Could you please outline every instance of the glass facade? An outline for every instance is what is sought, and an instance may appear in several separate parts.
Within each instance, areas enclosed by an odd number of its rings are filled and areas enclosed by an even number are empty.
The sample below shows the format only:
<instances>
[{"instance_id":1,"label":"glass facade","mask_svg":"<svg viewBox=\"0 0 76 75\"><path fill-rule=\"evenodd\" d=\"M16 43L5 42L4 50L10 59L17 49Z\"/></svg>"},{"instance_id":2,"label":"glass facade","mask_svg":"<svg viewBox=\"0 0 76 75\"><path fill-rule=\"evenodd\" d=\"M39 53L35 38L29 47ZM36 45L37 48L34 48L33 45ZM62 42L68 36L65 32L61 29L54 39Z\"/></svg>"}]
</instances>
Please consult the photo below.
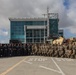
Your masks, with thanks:
<instances>
[{"instance_id":1,"label":"glass facade","mask_svg":"<svg viewBox=\"0 0 76 75\"><path fill-rule=\"evenodd\" d=\"M44 25L44 21L11 21L10 30L11 33L10 33L10 40L20 40L21 42L25 42L25 38L29 38L30 37L30 41L31 41L31 37L32 37L32 30L27 30L26 35L25 35L25 32L24 32L24 25L27 25L28 26L28 25L31 25L32 26L32 25L38 25L39 26L39 25ZM40 35L39 35L39 32L38 32L39 30L34 30L34 33L35 34L34 37L39 37ZM45 21L45 24L47 24L47 21ZM26 36L27 35L27 36Z\"/></svg>"},{"instance_id":2,"label":"glass facade","mask_svg":"<svg viewBox=\"0 0 76 75\"><path fill-rule=\"evenodd\" d=\"M10 25L11 23L10 28L10 40L18 40L22 42L22 44L23 42L24 44L26 39L26 43L37 43L41 42L40 43L44 41L44 28L42 29L27 29L26 27L26 33L25 30L24 26L37 26L35 25L39 26L43 26L45 25L43 24L47 25L47 21L46 20L44 24L44 21L45 20L39 21L17 21L13 20L15 21L11 20L10 21ZM49 19L49 26L50 34L58 34L58 19ZM47 39L47 28L45 31L45 36Z\"/></svg>"},{"instance_id":3,"label":"glass facade","mask_svg":"<svg viewBox=\"0 0 76 75\"><path fill-rule=\"evenodd\" d=\"M28 43L32 42L33 44L34 42L37 43L41 42L39 43L44 42L44 29L27 29L26 32L26 42ZM45 31L45 37L47 37L47 28Z\"/></svg>"},{"instance_id":4,"label":"glass facade","mask_svg":"<svg viewBox=\"0 0 76 75\"><path fill-rule=\"evenodd\" d=\"M23 42L24 42L25 35L24 34L24 22L11 21L11 29L10 27L11 31L11 40L19 40Z\"/></svg>"},{"instance_id":5,"label":"glass facade","mask_svg":"<svg viewBox=\"0 0 76 75\"><path fill-rule=\"evenodd\" d=\"M49 30L50 36L58 36L58 21L60 20L56 19L49 19Z\"/></svg>"},{"instance_id":6,"label":"glass facade","mask_svg":"<svg viewBox=\"0 0 76 75\"><path fill-rule=\"evenodd\" d=\"M63 30L58 30L58 32L59 36L63 37L64 33Z\"/></svg>"}]
</instances>

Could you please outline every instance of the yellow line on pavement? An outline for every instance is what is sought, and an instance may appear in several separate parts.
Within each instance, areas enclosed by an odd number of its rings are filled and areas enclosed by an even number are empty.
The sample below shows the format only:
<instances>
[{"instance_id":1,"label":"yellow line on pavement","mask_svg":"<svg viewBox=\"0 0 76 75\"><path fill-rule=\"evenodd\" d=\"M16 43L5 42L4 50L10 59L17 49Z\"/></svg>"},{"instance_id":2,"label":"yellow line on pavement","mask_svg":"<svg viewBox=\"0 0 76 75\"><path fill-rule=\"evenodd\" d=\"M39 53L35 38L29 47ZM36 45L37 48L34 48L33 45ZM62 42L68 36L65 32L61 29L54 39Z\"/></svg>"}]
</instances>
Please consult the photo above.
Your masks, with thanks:
<instances>
[{"instance_id":1,"label":"yellow line on pavement","mask_svg":"<svg viewBox=\"0 0 76 75\"><path fill-rule=\"evenodd\" d=\"M0 75L6 75L8 73L20 64L26 59L29 57L27 57L25 58L11 67L1 74Z\"/></svg>"}]
</instances>

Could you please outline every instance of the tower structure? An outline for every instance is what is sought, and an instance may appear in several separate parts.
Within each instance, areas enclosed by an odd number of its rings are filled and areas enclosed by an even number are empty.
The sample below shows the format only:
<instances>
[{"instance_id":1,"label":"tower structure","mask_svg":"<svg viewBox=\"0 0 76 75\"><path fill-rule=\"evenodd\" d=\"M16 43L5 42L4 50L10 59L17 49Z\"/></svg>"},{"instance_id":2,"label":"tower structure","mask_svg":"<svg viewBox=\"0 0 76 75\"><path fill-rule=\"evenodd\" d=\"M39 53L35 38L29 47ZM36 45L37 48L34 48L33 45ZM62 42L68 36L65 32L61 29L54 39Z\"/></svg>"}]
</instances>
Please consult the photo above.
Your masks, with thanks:
<instances>
[{"instance_id":1,"label":"tower structure","mask_svg":"<svg viewBox=\"0 0 76 75\"><path fill-rule=\"evenodd\" d=\"M49 38L53 39L55 36L57 39L58 33L58 23L59 21L58 17L58 13L49 13L49 8L47 8L47 12L48 13L44 14L44 18L9 18L10 22L10 40L18 40L22 42L23 43L45 43L45 41ZM47 17L45 17L46 14Z\"/></svg>"},{"instance_id":2,"label":"tower structure","mask_svg":"<svg viewBox=\"0 0 76 75\"><path fill-rule=\"evenodd\" d=\"M47 14L44 15L47 15L47 40L50 36L50 38L56 37L57 39L58 35L58 21L59 23L58 13L49 13L49 7L47 7Z\"/></svg>"}]
</instances>

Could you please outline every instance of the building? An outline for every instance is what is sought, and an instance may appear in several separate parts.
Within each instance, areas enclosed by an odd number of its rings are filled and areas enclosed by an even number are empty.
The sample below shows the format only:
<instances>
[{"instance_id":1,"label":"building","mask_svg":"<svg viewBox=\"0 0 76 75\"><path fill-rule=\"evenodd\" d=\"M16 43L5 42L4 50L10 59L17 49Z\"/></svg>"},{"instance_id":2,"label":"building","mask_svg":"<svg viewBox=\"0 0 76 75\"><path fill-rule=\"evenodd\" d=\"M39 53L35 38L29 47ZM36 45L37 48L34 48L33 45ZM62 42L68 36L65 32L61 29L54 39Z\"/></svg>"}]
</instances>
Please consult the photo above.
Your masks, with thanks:
<instances>
[{"instance_id":1,"label":"building","mask_svg":"<svg viewBox=\"0 0 76 75\"><path fill-rule=\"evenodd\" d=\"M59 29L58 32L59 36L64 37L63 34L64 36L63 29Z\"/></svg>"},{"instance_id":2,"label":"building","mask_svg":"<svg viewBox=\"0 0 76 75\"><path fill-rule=\"evenodd\" d=\"M59 31L58 33L58 24L59 20L56 14L55 18L53 15L53 17L49 16L51 17L48 16L48 18L9 18L10 22L10 40L18 40L22 42L23 43L40 43L45 42L45 39L46 41L49 37L52 38L54 36L56 36L57 38L59 32L61 34Z\"/></svg>"}]
</instances>

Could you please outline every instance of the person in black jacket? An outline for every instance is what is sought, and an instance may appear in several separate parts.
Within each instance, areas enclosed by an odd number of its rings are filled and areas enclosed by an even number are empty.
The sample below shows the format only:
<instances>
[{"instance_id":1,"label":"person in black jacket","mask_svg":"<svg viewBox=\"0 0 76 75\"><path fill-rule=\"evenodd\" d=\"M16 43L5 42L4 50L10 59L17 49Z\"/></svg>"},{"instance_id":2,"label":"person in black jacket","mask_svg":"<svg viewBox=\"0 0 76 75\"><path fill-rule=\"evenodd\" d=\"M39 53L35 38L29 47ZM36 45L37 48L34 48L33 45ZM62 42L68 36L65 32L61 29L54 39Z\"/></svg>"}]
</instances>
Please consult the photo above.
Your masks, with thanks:
<instances>
[{"instance_id":1,"label":"person in black jacket","mask_svg":"<svg viewBox=\"0 0 76 75\"><path fill-rule=\"evenodd\" d=\"M13 44L8 44L8 57L9 57L13 56L13 52L12 47L13 49Z\"/></svg>"},{"instance_id":2,"label":"person in black jacket","mask_svg":"<svg viewBox=\"0 0 76 75\"><path fill-rule=\"evenodd\" d=\"M17 52L17 56L20 56L20 44L17 44L16 48Z\"/></svg>"},{"instance_id":3,"label":"person in black jacket","mask_svg":"<svg viewBox=\"0 0 76 75\"><path fill-rule=\"evenodd\" d=\"M24 44L24 55L25 57L28 53L27 52L27 46L28 45Z\"/></svg>"},{"instance_id":4,"label":"person in black jacket","mask_svg":"<svg viewBox=\"0 0 76 75\"><path fill-rule=\"evenodd\" d=\"M21 44L21 54L23 57L24 53L24 46L25 45Z\"/></svg>"},{"instance_id":5,"label":"person in black jacket","mask_svg":"<svg viewBox=\"0 0 76 75\"><path fill-rule=\"evenodd\" d=\"M0 57L3 57L3 44L0 44Z\"/></svg>"},{"instance_id":6,"label":"person in black jacket","mask_svg":"<svg viewBox=\"0 0 76 75\"><path fill-rule=\"evenodd\" d=\"M28 55L31 55L32 49L32 45L30 44L28 44L27 48L28 46Z\"/></svg>"},{"instance_id":7,"label":"person in black jacket","mask_svg":"<svg viewBox=\"0 0 76 75\"><path fill-rule=\"evenodd\" d=\"M4 53L3 51L3 56L6 57L8 56L8 45L6 44L4 44L3 49Z\"/></svg>"}]
</instances>

